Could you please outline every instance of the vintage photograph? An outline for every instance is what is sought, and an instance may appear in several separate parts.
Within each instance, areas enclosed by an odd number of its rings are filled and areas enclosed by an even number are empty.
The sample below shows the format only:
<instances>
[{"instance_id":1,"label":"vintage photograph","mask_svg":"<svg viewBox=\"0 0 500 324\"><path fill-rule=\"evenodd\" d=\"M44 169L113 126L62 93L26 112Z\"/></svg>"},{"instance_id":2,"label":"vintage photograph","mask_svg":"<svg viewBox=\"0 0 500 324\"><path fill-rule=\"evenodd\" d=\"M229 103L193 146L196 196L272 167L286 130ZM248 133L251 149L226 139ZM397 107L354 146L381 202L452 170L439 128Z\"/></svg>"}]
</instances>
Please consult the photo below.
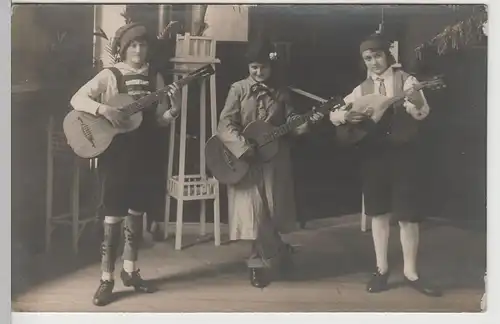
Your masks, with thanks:
<instances>
[{"instance_id":1,"label":"vintage photograph","mask_svg":"<svg viewBox=\"0 0 500 324\"><path fill-rule=\"evenodd\" d=\"M12 263L12 312L107 312L136 313L255 312L417 312L478 313L487 311L487 229L486 202L488 5L482 4L351 3L312 4L124 3L89 3L13 4L11 9Z\"/></svg>"}]
</instances>

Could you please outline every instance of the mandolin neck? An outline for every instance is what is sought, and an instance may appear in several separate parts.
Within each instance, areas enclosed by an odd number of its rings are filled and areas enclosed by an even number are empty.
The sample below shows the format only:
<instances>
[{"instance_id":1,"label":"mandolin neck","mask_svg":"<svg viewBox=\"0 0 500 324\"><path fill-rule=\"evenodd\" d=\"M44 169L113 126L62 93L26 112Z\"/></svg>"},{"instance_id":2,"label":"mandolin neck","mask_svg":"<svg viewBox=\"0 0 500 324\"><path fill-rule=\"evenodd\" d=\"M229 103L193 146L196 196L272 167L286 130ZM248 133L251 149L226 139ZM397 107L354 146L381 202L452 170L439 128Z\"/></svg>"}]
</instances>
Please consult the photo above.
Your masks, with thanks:
<instances>
[{"instance_id":1,"label":"mandolin neck","mask_svg":"<svg viewBox=\"0 0 500 324\"><path fill-rule=\"evenodd\" d=\"M389 106L399 103L405 99L405 97L406 97L417 91L421 90L423 87L424 86L420 84L416 84L418 85L415 85L411 88L403 92L403 94L395 96L390 98L387 102Z\"/></svg>"}]
</instances>

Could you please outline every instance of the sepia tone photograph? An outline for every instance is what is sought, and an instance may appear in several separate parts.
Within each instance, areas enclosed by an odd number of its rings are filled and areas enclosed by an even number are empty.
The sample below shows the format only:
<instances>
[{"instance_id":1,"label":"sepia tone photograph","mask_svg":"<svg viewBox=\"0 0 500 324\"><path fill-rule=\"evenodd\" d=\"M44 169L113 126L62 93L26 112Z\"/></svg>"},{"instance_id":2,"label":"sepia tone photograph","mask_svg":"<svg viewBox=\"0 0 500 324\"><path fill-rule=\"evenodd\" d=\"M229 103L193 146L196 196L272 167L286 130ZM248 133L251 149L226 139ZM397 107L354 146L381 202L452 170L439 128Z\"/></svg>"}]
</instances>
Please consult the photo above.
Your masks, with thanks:
<instances>
[{"instance_id":1,"label":"sepia tone photograph","mask_svg":"<svg viewBox=\"0 0 500 324\"><path fill-rule=\"evenodd\" d=\"M487 311L487 228L486 191L488 51L488 8L487 4L347 3L312 4L137 3L51 3L12 4L11 11L11 250L12 312L215 313L365 312L478 313Z\"/></svg>"}]
</instances>

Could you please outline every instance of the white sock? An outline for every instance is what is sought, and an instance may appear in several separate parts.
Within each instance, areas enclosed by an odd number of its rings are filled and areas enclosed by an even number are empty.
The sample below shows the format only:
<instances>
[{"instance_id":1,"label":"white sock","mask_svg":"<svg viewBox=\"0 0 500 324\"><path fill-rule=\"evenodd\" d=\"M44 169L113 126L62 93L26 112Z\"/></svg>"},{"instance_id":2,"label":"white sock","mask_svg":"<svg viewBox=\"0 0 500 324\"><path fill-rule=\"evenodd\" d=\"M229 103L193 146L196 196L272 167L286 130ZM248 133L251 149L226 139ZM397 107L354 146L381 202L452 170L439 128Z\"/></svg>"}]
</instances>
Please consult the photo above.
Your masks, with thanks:
<instances>
[{"instance_id":1,"label":"white sock","mask_svg":"<svg viewBox=\"0 0 500 324\"><path fill-rule=\"evenodd\" d=\"M372 233L376 258L377 268L381 274L385 274L388 270L388 247L390 231L390 222L391 214L385 214L373 217L372 218Z\"/></svg>"},{"instance_id":2,"label":"white sock","mask_svg":"<svg viewBox=\"0 0 500 324\"><path fill-rule=\"evenodd\" d=\"M109 224L113 224L120 223L123 219L123 217L117 216L105 216L104 221L105 223Z\"/></svg>"},{"instance_id":3,"label":"white sock","mask_svg":"<svg viewBox=\"0 0 500 324\"><path fill-rule=\"evenodd\" d=\"M110 281L114 280L114 273L106 272L102 272L102 274L101 279L106 281Z\"/></svg>"},{"instance_id":4,"label":"white sock","mask_svg":"<svg viewBox=\"0 0 500 324\"><path fill-rule=\"evenodd\" d=\"M128 212L130 215L137 216L141 216L145 213L141 212L135 211L131 209L129 209Z\"/></svg>"},{"instance_id":5,"label":"white sock","mask_svg":"<svg viewBox=\"0 0 500 324\"><path fill-rule=\"evenodd\" d=\"M153 221L151 225L151 232L154 232L160 230L160 224L154 221Z\"/></svg>"},{"instance_id":6,"label":"white sock","mask_svg":"<svg viewBox=\"0 0 500 324\"><path fill-rule=\"evenodd\" d=\"M416 267L418 250L419 242L419 223L399 222L400 228L400 238L402 247L404 263L404 274L408 279L413 281L418 279L418 275Z\"/></svg>"},{"instance_id":7,"label":"white sock","mask_svg":"<svg viewBox=\"0 0 500 324\"><path fill-rule=\"evenodd\" d=\"M137 270L136 266L136 262L134 261L124 260L123 263L123 268L127 273L131 273Z\"/></svg>"}]
</instances>

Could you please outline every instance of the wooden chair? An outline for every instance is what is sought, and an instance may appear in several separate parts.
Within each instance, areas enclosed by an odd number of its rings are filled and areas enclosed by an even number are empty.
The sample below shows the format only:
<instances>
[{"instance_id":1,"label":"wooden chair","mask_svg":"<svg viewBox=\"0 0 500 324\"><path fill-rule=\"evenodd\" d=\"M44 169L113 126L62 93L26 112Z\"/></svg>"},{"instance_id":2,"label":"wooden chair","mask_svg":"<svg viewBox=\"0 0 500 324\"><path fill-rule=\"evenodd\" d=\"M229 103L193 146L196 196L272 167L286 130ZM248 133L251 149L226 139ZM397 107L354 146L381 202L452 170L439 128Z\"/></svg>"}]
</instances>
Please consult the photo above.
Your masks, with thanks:
<instances>
[{"instance_id":1,"label":"wooden chair","mask_svg":"<svg viewBox=\"0 0 500 324\"><path fill-rule=\"evenodd\" d=\"M95 221L95 217L80 218L84 214L90 214L95 213L97 206L92 206L86 210L83 210L80 205L80 182L82 166L84 160L76 157L67 144L65 136L62 130L57 130L55 126L54 116L50 116L47 132L47 162L46 207L45 246L46 253L50 252L52 245L52 235L54 230L58 227L62 226L71 228L72 244L73 253L78 254L78 243L81 237L83 231L88 223ZM58 215L54 215L54 203L55 171L55 162L62 159L72 161L71 171L72 175L71 183L67 184L70 190L71 202L70 211Z\"/></svg>"}]
</instances>

